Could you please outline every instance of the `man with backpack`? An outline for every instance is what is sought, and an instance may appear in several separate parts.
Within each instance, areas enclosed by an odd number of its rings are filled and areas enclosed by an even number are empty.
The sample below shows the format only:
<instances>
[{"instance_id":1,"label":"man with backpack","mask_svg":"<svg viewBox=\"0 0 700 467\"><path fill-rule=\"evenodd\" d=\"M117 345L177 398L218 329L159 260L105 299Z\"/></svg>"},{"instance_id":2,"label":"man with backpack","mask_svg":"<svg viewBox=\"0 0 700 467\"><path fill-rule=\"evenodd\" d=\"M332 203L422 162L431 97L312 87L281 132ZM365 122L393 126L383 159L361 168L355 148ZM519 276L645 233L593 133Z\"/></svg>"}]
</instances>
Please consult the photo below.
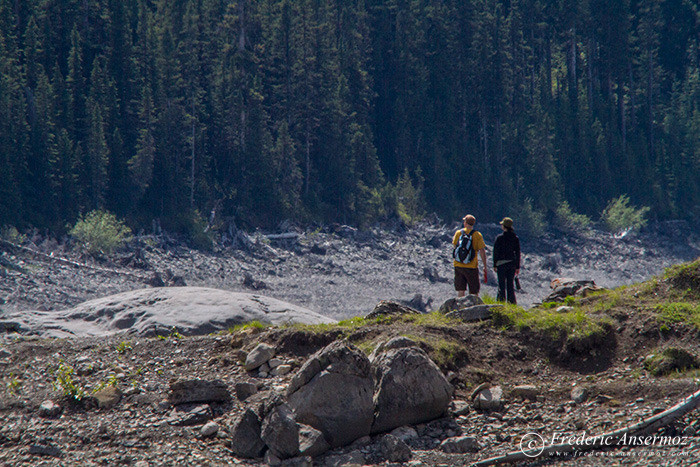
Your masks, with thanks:
<instances>
[{"instance_id":1,"label":"man with backpack","mask_svg":"<svg viewBox=\"0 0 700 467\"><path fill-rule=\"evenodd\" d=\"M476 222L474 215L467 214L463 219L464 228L455 232L452 242L454 246L453 253L455 276L454 282L458 297L464 297L468 285L469 293L474 295L478 295L480 290L480 285L478 269L479 263L477 253L481 258L484 268L484 282L487 283L487 266L485 250L485 243L480 232L473 229Z\"/></svg>"}]
</instances>

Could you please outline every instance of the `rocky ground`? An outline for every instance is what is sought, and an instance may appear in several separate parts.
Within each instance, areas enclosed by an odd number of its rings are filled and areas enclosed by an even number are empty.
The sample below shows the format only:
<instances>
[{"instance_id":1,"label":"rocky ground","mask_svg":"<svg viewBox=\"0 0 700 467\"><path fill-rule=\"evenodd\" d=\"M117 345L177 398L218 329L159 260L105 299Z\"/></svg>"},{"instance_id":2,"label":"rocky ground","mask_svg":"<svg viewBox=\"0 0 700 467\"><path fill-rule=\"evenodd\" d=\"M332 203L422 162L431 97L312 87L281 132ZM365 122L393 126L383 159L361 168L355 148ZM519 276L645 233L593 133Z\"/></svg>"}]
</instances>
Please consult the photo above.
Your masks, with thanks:
<instances>
[{"instance_id":1,"label":"rocky ground","mask_svg":"<svg viewBox=\"0 0 700 467\"><path fill-rule=\"evenodd\" d=\"M240 235L235 249L228 240L211 252L188 248L186 244L166 235L141 237L133 241L126 252L97 260L81 253L69 241L59 241L36 234L25 239L23 245L47 256L40 257L0 244L0 308L7 311L31 309L48 310L69 308L87 300L148 286L156 273L168 284L210 287L233 291L255 292L302 306L335 319L366 315L381 299L410 300L420 293L417 308L433 309L454 294L451 260L451 239L457 225L423 224L411 229L359 231L348 226L336 226L310 231L287 229L289 235L254 233ZM678 221L666 223L620 237L605 232L573 233L550 232L540 237L522 236L523 264L521 272L522 293L517 294L520 305L528 307L550 294L550 280L559 277L594 280L598 286L611 287L639 282L662 272L665 267L700 257L700 239L686 223ZM496 276L491 267L491 246L500 229L498 225L476 225L486 240L489 265L488 283L482 286L483 293L496 297ZM93 267L78 267L48 258L67 258Z\"/></svg>"},{"instance_id":2,"label":"rocky ground","mask_svg":"<svg viewBox=\"0 0 700 467\"><path fill-rule=\"evenodd\" d=\"M604 365L582 360L557 361L543 349L542 343L516 332L499 330L487 322L448 326L406 327L399 323L363 327L346 334L290 329L248 330L211 336L185 337L175 332L164 338L125 337L58 339L5 334L0 337L0 463L6 465L259 465L265 462L236 457L231 450L230 422L246 407L238 389L281 390L312 353L342 336L355 343L377 343L399 335L415 334L425 343L450 338L467 344L453 359L438 362L456 389L449 416L396 433L411 449L411 465L465 465L516 450L528 433L537 433L549 440L553 434L592 435L628 425L670 407L699 388L694 373L662 378L653 377L642 368L642 359L659 345L661 338L648 321L632 319L620 327L614 350L606 354ZM414 299L416 308L434 309L453 294L448 253L452 228L427 224L412 230L396 232L359 232L345 226L296 234L283 240L257 233L246 236L242 249L222 248L212 253L197 251L164 237L145 237L133 243L128 252L98 261L79 254L70 245L37 236L21 244L47 256L40 256L5 245L1 247L0 286L3 310L62 309L96 297L147 286L156 273L163 282L256 292L298 304L339 320L368 313L381 298ZM550 279L561 276L595 280L598 285L610 287L645 280L670 265L698 257L698 242L683 224L670 224L621 238L603 234L523 238L524 261L520 302L528 305L548 295ZM565 460L535 460L538 465L691 465L700 462L700 420L695 410L658 435L679 436L687 446L626 447ZM229 400L183 405L172 404L173 381L184 379L221 380L233 395ZM375 464L388 463L380 434L313 460L319 465ZM276 347L276 366L286 370L246 371L241 361L259 341ZM503 389L503 400L499 410L476 410L470 397L475 388L483 382ZM478 445L452 454L439 447L446 439L470 436ZM697 348L697 334L684 334L669 339ZM523 399L515 387L533 385L536 393ZM497 232L496 225L481 228L489 245ZM56 260L58 256L84 265L80 267ZM73 396L84 390L86 395L78 404ZM493 285L485 285L485 293L495 295ZM437 344L425 351L438 352Z\"/></svg>"}]
</instances>

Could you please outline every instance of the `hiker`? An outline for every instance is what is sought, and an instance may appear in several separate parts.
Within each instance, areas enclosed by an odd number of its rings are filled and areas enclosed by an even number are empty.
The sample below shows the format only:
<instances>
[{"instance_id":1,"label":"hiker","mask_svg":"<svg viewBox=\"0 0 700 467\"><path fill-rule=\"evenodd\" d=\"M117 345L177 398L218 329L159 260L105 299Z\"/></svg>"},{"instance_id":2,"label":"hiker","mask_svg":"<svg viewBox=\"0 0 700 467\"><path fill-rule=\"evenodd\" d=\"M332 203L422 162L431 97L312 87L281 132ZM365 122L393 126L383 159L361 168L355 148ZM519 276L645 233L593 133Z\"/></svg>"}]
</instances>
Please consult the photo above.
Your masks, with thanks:
<instances>
[{"instance_id":1,"label":"hiker","mask_svg":"<svg viewBox=\"0 0 700 467\"><path fill-rule=\"evenodd\" d=\"M454 234L453 241L454 248L453 252L455 275L454 282L458 297L464 297L468 285L469 293L474 295L478 295L480 290L480 285L478 267L479 263L477 253L481 258L484 268L484 282L487 283L487 266L484 240L480 232L473 229L477 219L472 215L468 214L463 219L464 228L459 230Z\"/></svg>"},{"instance_id":2,"label":"hiker","mask_svg":"<svg viewBox=\"0 0 700 467\"><path fill-rule=\"evenodd\" d=\"M503 231L495 240L493 251L493 266L497 273L498 283L498 289L497 300L502 302L507 300L509 303L516 304L514 281L516 276L519 275L521 258L520 243L519 239L515 233L513 227L513 220L506 216L500 223L502 227Z\"/></svg>"}]
</instances>

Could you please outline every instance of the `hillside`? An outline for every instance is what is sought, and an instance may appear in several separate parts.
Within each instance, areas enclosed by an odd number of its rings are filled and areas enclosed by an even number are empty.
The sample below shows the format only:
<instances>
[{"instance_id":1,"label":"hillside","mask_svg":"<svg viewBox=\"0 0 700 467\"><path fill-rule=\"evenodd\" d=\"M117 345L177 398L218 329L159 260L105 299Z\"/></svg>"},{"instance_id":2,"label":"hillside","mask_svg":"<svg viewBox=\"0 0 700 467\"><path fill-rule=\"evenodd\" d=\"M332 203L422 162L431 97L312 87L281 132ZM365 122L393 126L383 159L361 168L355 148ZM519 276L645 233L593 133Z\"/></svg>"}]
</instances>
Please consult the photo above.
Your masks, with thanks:
<instances>
[{"instance_id":1,"label":"hillside","mask_svg":"<svg viewBox=\"0 0 700 467\"><path fill-rule=\"evenodd\" d=\"M700 327L700 260L671 268L650 280L565 301L566 308L546 303L527 310L516 307L496 308L492 319L468 324L436 313L364 319L357 317L334 324L267 327L255 324L212 335L186 337L175 331L161 338L129 337L54 339L6 334L0 338L1 387L0 392L0 461L14 465L33 465L43 459L51 463L150 464L260 463L232 455L229 427L246 406L238 394L240 383L250 383L259 391L282 390L311 354L342 338L368 354L380 343L397 336L407 336L429 355L455 387L454 400L448 417L414 426L415 434L407 437L414 465L467 465L482 459L518 450L519 441L530 431L549 436L554 432L592 435L627 426L671 406L698 389L698 338ZM700 461L700 420L696 410L657 434L668 436L687 436L690 445L681 449L665 446L652 449L628 447L607 452L613 462L653 465L684 465ZM171 404L174 380L196 378L222 381L236 397L184 410ZM319 465L340 465L351 460L374 464L386 461L379 435L317 458ZM291 372L245 371L242 362L260 342L272 345L279 364ZM478 410L471 405L472 392L482 383L503 388L502 406L496 410ZM479 449L453 455L439 448L442 441L455 436L470 436L477 440ZM584 457L568 461L566 465L599 465L599 459ZM217 425L207 425L215 434L201 429L209 418ZM60 409L40 405L46 400L53 400ZM39 267L24 263L25 272ZM524 393L520 385L534 386ZM86 390L81 402L74 400Z\"/></svg>"}]
</instances>

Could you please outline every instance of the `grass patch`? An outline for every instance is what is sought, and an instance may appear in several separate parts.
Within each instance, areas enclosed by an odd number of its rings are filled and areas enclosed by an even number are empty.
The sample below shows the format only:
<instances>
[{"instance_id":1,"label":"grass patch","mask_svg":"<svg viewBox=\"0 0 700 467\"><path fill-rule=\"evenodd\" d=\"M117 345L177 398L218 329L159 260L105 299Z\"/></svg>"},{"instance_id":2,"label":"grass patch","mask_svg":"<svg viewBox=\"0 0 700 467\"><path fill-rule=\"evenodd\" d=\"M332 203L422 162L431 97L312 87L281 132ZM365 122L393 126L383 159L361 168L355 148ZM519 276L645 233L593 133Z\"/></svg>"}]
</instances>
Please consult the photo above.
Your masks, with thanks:
<instances>
[{"instance_id":1,"label":"grass patch","mask_svg":"<svg viewBox=\"0 0 700 467\"><path fill-rule=\"evenodd\" d=\"M655 311L658 313L657 320L662 327L680 323L689 325L700 330L700 304L693 304L685 302L672 302L670 303L664 303L656 306Z\"/></svg>"},{"instance_id":2,"label":"grass patch","mask_svg":"<svg viewBox=\"0 0 700 467\"><path fill-rule=\"evenodd\" d=\"M266 328L272 326L269 324L263 323L258 320L253 321L236 325L228 329L228 333L232 334L249 329L263 330Z\"/></svg>"},{"instance_id":3,"label":"grass patch","mask_svg":"<svg viewBox=\"0 0 700 467\"><path fill-rule=\"evenodd\" d=\"M675 290L681 293L683 297L688 298L700 299L700 258L692 262L670 267L665 270L664 279L672 285Z\"/></svg>"},{"instance_id":4,"label":"grass patch","mask_svg":"<svg viewBox=\"0 0 700 467\"><path fill-rule=\"evenodd\" d=\"M538 308L526 310L516 305L505 305L504 307L492 310L494 324L507 329L532 330L553 341L564 342L568 348L578 352L582 352L604 341L612 326L612 320L608 317L592 317L580 308L561 313L554 311L550 308Z\"/></svg>"},{"instance_id":5,"label":"grass patch","mask_svg":"<svg viewBox=\"0 0 700 467\"><path fill-rule=\"evenodd\" d=\"M682 372L697 369L700 365L697 357L688 351L684 349L669 347L657 354L651 355L645 359L644 364L645 369L655 376L661 376L668 375L674 372Z\"/></svg>"},{"instance_id":6,"label":"grass patch","mask_svg":"<svg viewBox=\"0 0 700 467\"><path fill-rule=\"evenodd\" d=\"M466 349L464 343L460 341L433 336L421 336L410 334L404 334L402 335L416 342L424 343L428 348L427 352L430 358L443 370L452 370L458 368L460 363L466 361L467 355Z\"/></svg>"}]
</instances>

